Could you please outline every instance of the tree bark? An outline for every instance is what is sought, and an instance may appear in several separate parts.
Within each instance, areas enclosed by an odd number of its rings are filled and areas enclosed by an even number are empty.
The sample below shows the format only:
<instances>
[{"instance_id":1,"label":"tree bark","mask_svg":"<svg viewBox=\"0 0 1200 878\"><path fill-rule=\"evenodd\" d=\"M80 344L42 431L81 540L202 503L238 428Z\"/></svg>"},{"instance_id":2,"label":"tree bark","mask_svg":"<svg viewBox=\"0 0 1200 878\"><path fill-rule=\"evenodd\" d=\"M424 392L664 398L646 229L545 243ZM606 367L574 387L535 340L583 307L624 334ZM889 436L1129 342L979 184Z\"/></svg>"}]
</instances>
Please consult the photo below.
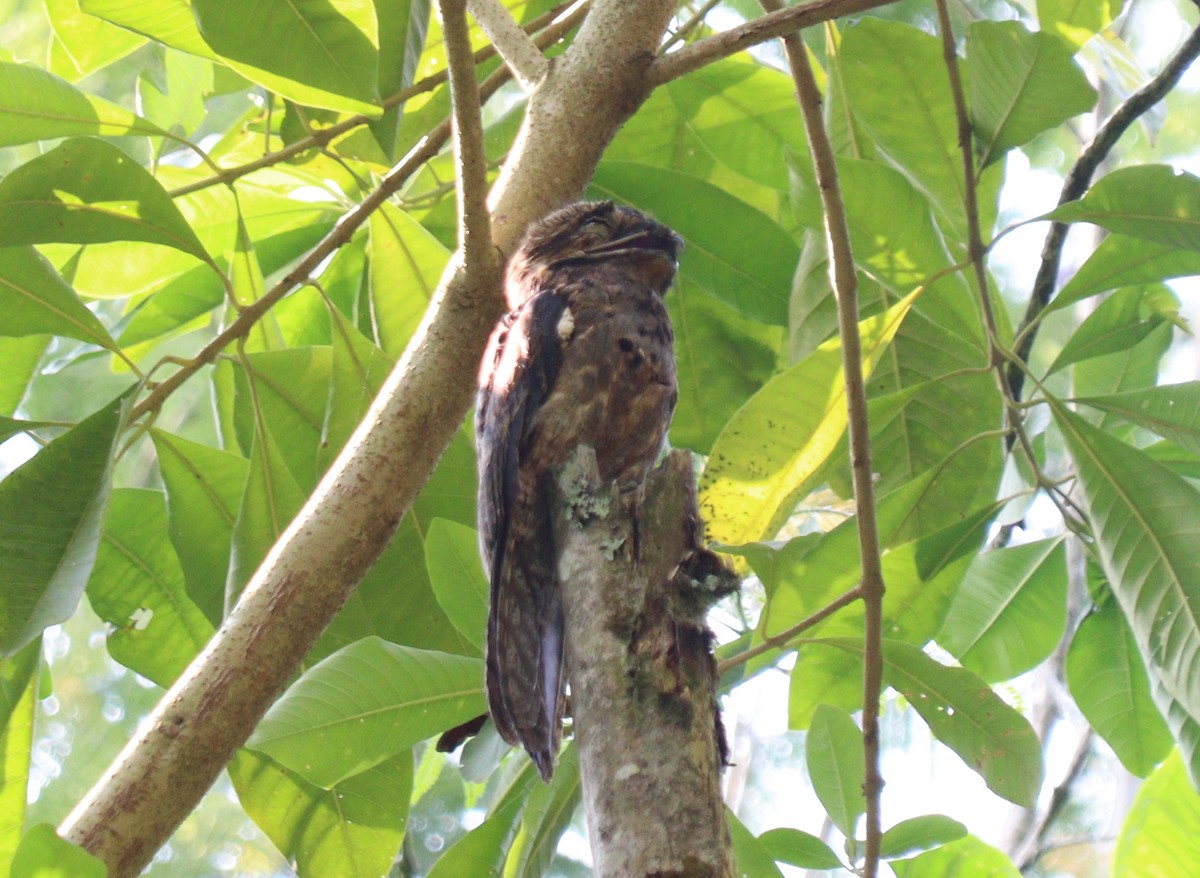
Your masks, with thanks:
<instances>
[{"instance_id":1,"label":"tree bark","mask_svg":"<svg viewBox=\"0 0 1200 878\"><path fill-rule=\"evenodd\" d=\"M719 785L725 754L716 693L717 672L704 615L713 601L736 585L736 578L701 546L692 455L675 451L648 477L645 501L634 515L624 508L612 485L598 487L592 451L581 448L560 474L555 536L565 613L567 671L587 822L597 878L733 878L734 863Z\"/></svg>"}]
</instances>

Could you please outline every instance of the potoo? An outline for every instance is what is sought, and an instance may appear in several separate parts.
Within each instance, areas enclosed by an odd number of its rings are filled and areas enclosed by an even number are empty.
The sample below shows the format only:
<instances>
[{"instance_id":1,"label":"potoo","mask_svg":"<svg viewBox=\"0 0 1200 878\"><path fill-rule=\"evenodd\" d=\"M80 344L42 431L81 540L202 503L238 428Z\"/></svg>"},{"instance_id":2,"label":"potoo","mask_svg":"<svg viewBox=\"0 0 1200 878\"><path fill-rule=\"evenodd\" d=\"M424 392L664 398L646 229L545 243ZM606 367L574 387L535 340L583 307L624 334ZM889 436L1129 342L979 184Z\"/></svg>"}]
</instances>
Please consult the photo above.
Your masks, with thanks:
<instances>
[{"instance_id":1,"label":"potoo","mask_svg":"<svg viewBox=\"0 0 1200 878\"><path fill-rule=\"evenodd\" d=\"M638 212L606 202L573 204L532 225L507 267L505 291L510 310L495 329L482 364L476 419L479 474L478 514L482 554L490 582L486 683L490 713L503 739L526 748L545 780L551 777L560 740L564 692L564 623L553 534L554 473L580 444L593 448L602 481L616 483L624 501L636 507L645 479L663 445L677 397L672 331L662 298L673 279L682 242L673 231Z\"/></svg>"}]
</instances>

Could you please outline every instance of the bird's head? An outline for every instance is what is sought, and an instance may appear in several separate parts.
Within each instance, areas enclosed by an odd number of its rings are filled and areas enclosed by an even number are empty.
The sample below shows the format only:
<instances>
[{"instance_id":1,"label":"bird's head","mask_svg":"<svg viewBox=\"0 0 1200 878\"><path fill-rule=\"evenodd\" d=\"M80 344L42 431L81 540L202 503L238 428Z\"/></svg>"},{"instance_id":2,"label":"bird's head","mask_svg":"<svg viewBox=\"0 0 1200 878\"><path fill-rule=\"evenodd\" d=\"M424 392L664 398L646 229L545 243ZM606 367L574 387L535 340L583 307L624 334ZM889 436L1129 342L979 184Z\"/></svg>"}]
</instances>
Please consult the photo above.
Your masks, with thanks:
<instances>
[{"instance_id":1,"label":"bird's head","mask_svg":"<svg viewBox=\"0 0 1200 878\"><path fill-rule=\"evenodd\" d=\"M569 277L573 270L599 264L617 265L660 295L665 293L674 278L683 241L674 231L631 208L603 201L576 203L563 207L530 226L521 244L508 263L506 291L510 306L515 307L540 286L554 281L558 275Z\"/></svg>"}]
</instances>

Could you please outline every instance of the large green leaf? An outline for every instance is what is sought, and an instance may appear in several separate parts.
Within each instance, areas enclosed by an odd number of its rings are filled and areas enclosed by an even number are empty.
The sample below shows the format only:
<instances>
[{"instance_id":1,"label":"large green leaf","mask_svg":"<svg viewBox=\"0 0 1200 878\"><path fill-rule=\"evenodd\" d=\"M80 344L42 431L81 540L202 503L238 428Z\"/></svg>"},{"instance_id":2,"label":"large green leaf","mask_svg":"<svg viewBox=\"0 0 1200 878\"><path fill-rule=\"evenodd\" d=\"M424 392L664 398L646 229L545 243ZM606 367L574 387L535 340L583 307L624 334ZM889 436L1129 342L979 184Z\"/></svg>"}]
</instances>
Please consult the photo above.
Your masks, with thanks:
<instances>
[{"instance_id":1,"label":"large green leaf","mask_svg":"<svg viewBox=\"0 0 1200 878\"><path fill-rule=\"evenodd\" d=\"M549 785L535 785L528 797L518 830L508 854L503 873L504 878L535 878L547 874L549 865L560 839L570 822L581 799L581 780L576 746L571 741L560 754L553 778Z\"/></svg>"},{"instance_id":2,"label":"large green leaf","mask_svg":"<svg viewBox=\"0 0 1200 878\"><path fill-rule=\"evenodd\" d=\"M1045 313L1056 311L1092 295L1121 287L1166 280L1171 278L1200 274L1200 253L1190 250L1181 250L1170 244L1159 243L1121 234L1109 234L1049 303Z\"/></svg>"},{"instance_id":3,"label":"large green leaf","mask_svg":"<svg viewBox=\"0 0 1200 878\"><path fill-rule=\"evenodd\" d=\"M732 195L697 177L633 162L602 161L597 168L590 189L594 194L629 203L654 214L656 218L676 230L687 242L680 259L680 274L748 317L769 324L785 325L791 278L800 252L794 241L774 220Z\"/></svg>"},{"instance_id":4,"label":"large green leaf","mask_svg":"<svg viewBox=\"0 0 1200 878\"><path fill-rule=\"evenodd\" d=\"M25 397L30 382L37 370L38 365L49 340L47 336L31 336L18 338L8 338L0 337L0 413L12 415Z\"/></svg>"},{"instance_id":5,"label":"large green leaf","mask_svg":"<svg viewBox=\"0 0 1200 878\"><path fill-rule=\"evenodd\" d=\"M336 110L378 114L378 28L374 5L364 0L259 0L245 6L231 5L220 0L193 0L192 6L201 34L209 46L247 78L302 104Z\"/></svg>"},{"instance_id":6,"label":"large green leaf","mask_svg":"<svg viewBox=\"0 0 1200 878\"><path fill-rule=\"evenodd\" d=\"M436 862L426 878L459 878L464 875L473 878L499 878L509 849L519 824L517 819L524 802L518 796L498 809L481 824L473 829L451 847Z\"/></svg>"},{"instance_id":7,"label":"large green leaf","mask_svg":"<svg viewBox=\"0 0 1200 878\"><path fill-rule=\"evenodd\" d=\"M28 785L33 741L33 730L42 642L40 638L34 640L12 659L0 662L0 767L0 846L0 874L8 873L12 858L20 842L26 813Z\"/></svg>"},{"instance_id":8,"label":"large green leaf","mask_svg":"<svg viewBox=\"0 0 1200 878\"><path fill-rule=\"evenodd\" d=\"M81 11L79 0L45 0L46 13L56 38L51 50L51 61L62 75L75 80L102 68L128 55L147 41L143 38ZM57 65L60 54L65 57L62 69Z\"/></svg>"},{"instance_id":9,"label":"large green leaf","mask_svg":"<svg viewBox=\"0 0 1200 878\"><path fill-rule=\"evenodd\" d=\"M392 357L398 358L422 319L449 256L448 250L410 215L390 204L385 204L381 209L373 213L369 221L370 295L372 314L380 346Z\"/></svg>"},{"instance_id":10,"label":"large green leaf","mask_svg":"<svg viewBox=\"0 0 1200 878\"><path fill-rule=\"evenodd\" d=\"M774 860L801 868L816 869L835 869L843 864L831 848L819 838L811 834L800 830L788 828L776 828L768 831L759 836L758 840Z\"/></svg>"},{"instance_id":11,"label":"large green leaf","mask_svg":"<svg viewBox=\"0 0 1200 878\"><path fill-rule=\"evenodd\" d=\"M904 696L929 726L934 735L958 754L968 766L979 773L993 793L1027 807L1036 799L1043 773L1041 744L1027 720L997 696L982 680L968 669L943 666L912 644L886 639L883 643L885 683ZM814 641L861 655L863 647L860 641L842 639Z\"/></svg>"},{"instance_id":12,"label":"large green leaf","mask_svg":"<svg viewBox=\"0 0 1200 878\"><path fill-rule=\"evenodd\" d=\"M993 551L978 556L970 566L949 608L937 641L965 666L990 682L1010 679L1032 668L1047 658L1060 643L1067 621L1067 582L1065 549L1060 539L1050 539Z\"/></svg>"},{"instance_id":13,"label":"large green leaf","mask_svg":"<svg viewBox=\"0 0 1200 878\"><path fill-rule=\"evenodd\" d=\"M1112 875L1122 878L1191 878L1200 871L1200 796L1188 781L1188 774L1181 756L1177 752L1161 766L1141 787L1125 819L1114 854Z\"/></svg>"},{"instance_id":14,"label":"large green leaf","mask_svg":"<svg viewBox=\"0 0 1200 878\"><path fill-rule=\"evenodd\" d=\"M204 41L201 36L189 3L185 0L80 0L80 6L86 12L174 48L202 57L213 59L217 57Z\"/></svg>"},{"instance_id":15,"label":"large green leaf","mask_svg":"<svg viewBox=\"0 0 1200 878\"><path fill-rule=\"evenodd\" d=\"M79 299L44 257L31 246L0 247L0 306L5 317L0 323L0 334L7 336L21 336L51 334L76 338L112 350L116 346L101 322Z\"/></svg>"},{"instance_id":16,"label":"large green leaf","mask_svg":"<svg viewBox=\"0 0 1200 878\"><path fill-rule=\"evenodd\" d=\"M865 811L866 803L863 791L865 768L862 733L848 713L828 705L821 705L814 713L807 737L805 750L809 775L816 793L833 824L849 839L855 839L858 819Z\"/></svg>"},{"instance_id":17,"label":"large green leaf","mask_svg":"<svg viewBox=\"0 0 1200 878\"><path fill-rule=\"evenodd\" d=\"M117 661L164 687L169 687L210 638L214 627L187 595L179 560L170 541L165 497L160 491L119 487L110 497L100 546L87 590L90 604L98 616L113 627L107 638L108 651Z\"/></svg>"},{"instance_id":18,"label":"large green leaf","mask_svg":"<svg viewBox=\"0 0 1200 878\"><path fill-rule=\"evenodd\" d=\"M148 121L125 109L98 97L80 91L62 79L37 67L0 61L0 146L9 146L41 140L82 135L162 135L162 131Z\"/></svg>"},{"instance_id":19,"label":"large green leaf","mask_svg":"<svg viewBox=\"0 0 1200 878\"><path fill-rule=\"evenodd\" d=\"M474 528L436 517L429 526L425 544L425 558L433 591L442 609L464 638L483 653L486 627L489 585L480 558L478 535Z\"/></svg>"},{"instance_id":20,"label":"large green leaf","mask_svg":"<svg viewBox=\"0 0 1200 878\"><path fill-rule=\"evenodd\" d=\"M82 848L63 839L57 835L53 826L46 823L39 823L27 831L14 855L11 870L11 878L104 878L108 873L104 862Z\"/></svg>"},{"instance_id":21,"label":"large green leaf","mask_svg":"<svg viewBox=\"0 0 1200 878\"><path fill-rule=\"evenodd\" d=\"M11 172L0 183L0 243L6 246L60 242L85 243L125 240L159 244L178 249L205 262L211 262L201 242L158 181L117 147L95 138L73 138Z\"/></svg>"},{"instance_id":22,"label":"large green leaf","mask_svg":"<svg viewBox=\"0 0 1200 878\"><path fill-rule=\"evenodd\" d=\"M324 789L363 771L433 735L484 712L482 664L476 659L396 645L370 636L330 656L303 674L268 712L247 745L262 752Z\"/></svg>"},{"instance_id":23,"label":"large green leaf","mask_svg":"<svg viewBox=\"0 0 1200 878\"><path fill-rule=\"evenodd\" d=\"M1154 329L1143 339L1128 349L1082 361L1072 367L1071 374L1074 393L1077 397L1088 398L1149 389L1157 383L1161 364L1170 345L1175 326L1165 322ZM1085 409L1080 411L1088 421L1127 440L1133 430L1132 426L1118 415L1100 410Z\"/></svg>"},{"instance_id":24,"label":"large green leaf","mask_svg":"<svg viewBox=\"0 0 1200 878\"><path fill-rule=\"evenodd\" d=\"M833 340L799 363L772 379L737 412L716 440L700 483L700 502L711 539L733 545L774 537L779 525L790 514L799 491L822 466L847 428L841 342ZM881 314L867 319L860 324L865 373L870 374L905 317L915 297L915 292Z\"/></svg>"},{"instance_id":25,"label":"large green leaf","mask_svg":"<svg viewBox=\"0 0 1200 878\"><path fill-rule=\"evenodd\" d=\"M169 520L168 531L183 570L188 596L214 626L219 624L224 614L225 591L233 530L242 500L249 464L245 458L155 429L152 433L159 469L166 491Z\"/></svg>"},{"instance_id":26,"label":"large green leaf","mask_svg":"<svg viewBox=\"0 0 1200 878\"><path fill-rule=\"evenodd\" d=\"M1137 287L1119 290L1104 300L1079 326L1067 341L1047 372L1052 373L1074 363L1133 348L1166 321L1178 320L1179 302L1173 293L1162 284L1152 284L1145 288Z\"/></svg>"},{"instance_id":27,"label":"large green leaf","mask_svg":"<svg viewBox=\"0 0 1200 878\"><path fill-rule=\"evenodd\" d=\"M376 0L379 35L378 91L381 96L390 96L413 83L430 19L430 0ZM371 129L388 160L394 160L397 133L403 110L402 106L385 111L382 117L371 122Z\"/></svg>"},{"instance_id":28,"label":"large green leaf","mask_svg":"<svg viewBox=\"0 0 1200 878\"><path fill-rule=\"evenodd\" d=\"M228 767L242 807L303 876L335 875L350 878L376 878L387 873L399 850L405 830L413 778L413 756L407 749L384 761L326 789L317 787L260 753L242 749Z\"/></svg>"},{"instance_id":29,"label":"large green leaf","mask_svg":"<svg viewBox=\"0 0 1200 878\"><path fill-rule=\"evenodd\" d=\"M880 846L880 856L887 859L893 859L924 850L938 847L967 836L967 828L958 821L942 815L925 815L901 821L884 832Z\"/></svg>"},{"instance_id":30,"label":"large green leaf","mask_svg":"<svg viewBox=\"0 0 1200 878\"><path fill-rule=\"evenodd\" d=\"M394 360L369 340L336 308L330 311L332 347L331 374L329 400L318 458L318 469L324 471L339 453L363 417L391 370Z\"/></svg>"},{"instance_id":31,"label":"large green leaf","mask_svg":"<svg viewBox=\"0 0 1200 878\"><path fill-rule=\"evenodd\" d=\"M889 864L898 878L1021 878L1021 872L1003 852L984 843L974 836L968 836L908 860L893 861Z\"/></svg>"},{"instance_id":32,"label":"large green leaf","mask_svg":"<svg viewBox=\"0 0 1200 878\"><path fill-rule=\"evenodd\" d=\"M34 457L0 481L0 580L6 584L0 591L0 655L9 656L34 639L45 627L67 620L74 611L92 569L100 537L101 519L109 492L109 476L114 444L123 420L123 399L117 399L44 447Z\"/></svg>"},{"instance_id":33,"label":"large green leaf","mask_svg":"<svg viewBox=\"0 0 1200 878\"><path fill-rule=\"evenodd\" d=\"M1064 222L1086 222L1099 225L1111 231L1178 248L1200 250L1200 178L1167 165L1149 165L1119 168L1097 181L1082 199L1061 206L1046 216Z\"/></svg>"},{"instance_id":34,"label":"large green leaf","mask_svg":"<svg viewBox=\"0 0 1200 878\"><path fill-rule=\"evenodd\" d=\"M1140 777L1146 777L1172 750L1171 734L1153 702L1145 668L1142 664L1132 632L1115 603L1109 600L1086 617L1073 636L1066 658L1066 677L1072 696L1091 726L1112 748L1127 770Z\"/></svg>"},{"instance_id":35,"label":"large green leaf","mask_svg":"<svg viewBox=\"0 0 1200 878\"><path fill-rule=\"evenodd\" d=\"M1124 6L1123 0L1037 0L1037 17L1043 32L1056 34L1066 40L1077 50L1110 24L1122 10Z\"/></svg>"},{"instance_id":36,"label":"large green leaf","mask_svg":"<svg viewBox=\"0 0 1200 878\"><path fill-rule=\"evenodd\" d=\"M1090 521L1104 571L1131 626L1148 671L1156 701L1177 740L1194 778L1200 779L1200 676L1193 671L1200 659L1200 557L1195 550L1195 522L1200 519L1200 494L1186 481L1140 451L1094 427L1053 399L1054 416L1077 469L1079 490Z\"/></svg>"},{"instance_id":37,"label":"large green leaf","mask_svg":"<svg viewBox=\"0 0 1200 878\"><path fill-rule=\"evenodd\" d=\"M1090 396L1077 399L1079 404L1103 410L1160 435L1195 453L1200 455L1200 382L1179 383L1101 396Z\"/></svg>"},{"instance_id":38,"label":"large green leaf","mask_svg":"<svg viewBox=\"0 0 1200 878\"><path fill-rule=\"evenodd\" d=\"M977 146L981 167L999 159L1011 148L1024 144L1043 131L1056 127L1071 117L1087 111L1095 104L1097 94L1063 42L1049 34L1031 32L1019 21L984 21L971 23L966 37L967 78L972 119L978 138Z\"/></svg>"},{"instance_id":39,"label":"large green leaf","mask_svg":"<svg viewBox=\"0 0 1200 878\"><path fill-rule=\"evenodd\" d=\"M729 827L738 878L782 878L782 874L775 862L771 851L730 811L726 809L726 819Z\"/></svg>"}]
</instances>

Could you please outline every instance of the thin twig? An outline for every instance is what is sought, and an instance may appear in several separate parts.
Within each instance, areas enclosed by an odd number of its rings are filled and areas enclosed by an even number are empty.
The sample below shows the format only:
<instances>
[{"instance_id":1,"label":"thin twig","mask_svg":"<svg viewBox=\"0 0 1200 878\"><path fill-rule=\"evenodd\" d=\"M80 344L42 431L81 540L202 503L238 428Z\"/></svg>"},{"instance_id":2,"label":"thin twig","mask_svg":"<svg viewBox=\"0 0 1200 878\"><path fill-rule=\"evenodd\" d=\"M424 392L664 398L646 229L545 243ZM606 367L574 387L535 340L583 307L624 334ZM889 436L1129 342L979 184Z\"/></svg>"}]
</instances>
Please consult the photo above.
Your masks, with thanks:
<instances>
[{"instance_id":1,"label":"thin twig","mask_svg":"<svg viewBox=\"0 0 1200 878\"><path fill-rule=\"evenodd\" d=\"M1171 91L1187 69L1200 54L1200 27L1196 28L1157 76L1132 95L1111 115L1079 157L1066 178L1058 201L1059 205L1081 198L1089 187L1092 176L1126 130ZM1026 311L1016 335L1016 354L1021 362L1028 362L1036 336L1038 322L1055 291L1068 225L1057 221L1051 223L1042 251L1041 261ZM1010 364L1007 376L1014 400L1020 400L1025 378L1023 371L1015 364Z\"/></svg>"},{"instance_id":2,"label":"thin twig","mask_svg":"<svg viewBox=\"0 0 1200 878\"><path fill-rule=\"evenodd\" d=\"M719 4L722 0L707 0L689 19L678 28L659 50L659 55L664 55L680 43L684 41L689 34L704 21L709 12Z\"/></svg>"},{"instance_id":3,"label":"thin twig","mask_svg":"<svg viewBox=\"0 0 1200 878\"><path fill-rule=\"evenodd\" d=\"M808 138L825 217L826 240L833 287L836 295L848 413L849 442L862 573L860 591L864 606L864 655L862 723L865 766L864 785L866 830L862 876L874 878L878 872L882 832L880 799L883 783L880 769L879 707L882 690L882 655L884 582L877 524L869 425L858 323L857 279L847 219L838 179L835 156L822 116L821 97L803 40L797 33L782 37ZM759 0L770 15L780 10L780 0Z\"/></svg>"},{"instance_id":4,"label":"thin twig","mask_svg":"<svg viewBox=\"0 0 1200 878\"><path fill-rule=\"evenodd\" d=\"M507 8L497 0L466 0L472 15L524 90L530 92L545 75L549 67L549 62L530 38L527 32L519 26ZM443 17L448 10L443 6ZM469 55L469 41L466 49Z\"/></svg>"},{"instance_id":5,"label":"thin twig","mask_svg":"<svg viewBox=\"0 0 1200 878\"><path fill-rule=\"evenodd\" d=\"M457 177L458 232L469 289L476 290L478 284L490 282L499 283L500 257L492 244L489 215L486 203L488 184L480 95L473 61L464 0L439 0L450 79ZM507 11L501 7L500 11L516 27ZM514 65L508 66L520 76ZM479 4L472 2L473 9Z\"/></svg>"},{"instance_id":6,"label":"thin twig","mask_svg":"<svg viewBox=\"0 0 1200 878\"><path fill-rule=\"evenodd\" d=\"M806 618L775 635L764 638L763 642L745 651L720 662L718 666L718 674L723 675L728 671L772 650L785 650L793 640L805 631L821 622L837 611L859 599L862 595L861 586L855 586Z\"/></svg>"},{"instance_id":7,"label":"thin twig","mask_svg":"<svg viewBox=\"0 0 1200 878\"><path fill-rule=\"evenodd\" d=\"M720 59L737 53L765 41L792 33L814 24L888 5L896 0L817 0L811 3L779 9L747 23L699 41L655 61L647 72L647 84L651 86L661 85Z\"/></svg>"},{"instance_id":8,"label":"thin twig","mask_svg":"<svg viewBox=\"0 0 1200 878\"><path fill-rule=\"evenodd\" d=\"M322 148L349 131L373 121L373 117L359 113L329 127L315 131L278 151L268 153L250 162L227 169L218 169L216 174L170 191L171 197L178 197L219 184L229 184L250 173L286 161L294 156L315 148ZM554 20L572 3L563 3L525 25L524 30L531 34L546 30L534 43L541 49L556 41L582 18L586 10L586 5L558 23ZM380 105L384 111L401 105L413 97L430 91L448 81L448 69L442 69L384 99ZM488 45L475 52L473 58L476 64L482 63L497 53L493 45Z\"/></svg>"}]
</instances>

